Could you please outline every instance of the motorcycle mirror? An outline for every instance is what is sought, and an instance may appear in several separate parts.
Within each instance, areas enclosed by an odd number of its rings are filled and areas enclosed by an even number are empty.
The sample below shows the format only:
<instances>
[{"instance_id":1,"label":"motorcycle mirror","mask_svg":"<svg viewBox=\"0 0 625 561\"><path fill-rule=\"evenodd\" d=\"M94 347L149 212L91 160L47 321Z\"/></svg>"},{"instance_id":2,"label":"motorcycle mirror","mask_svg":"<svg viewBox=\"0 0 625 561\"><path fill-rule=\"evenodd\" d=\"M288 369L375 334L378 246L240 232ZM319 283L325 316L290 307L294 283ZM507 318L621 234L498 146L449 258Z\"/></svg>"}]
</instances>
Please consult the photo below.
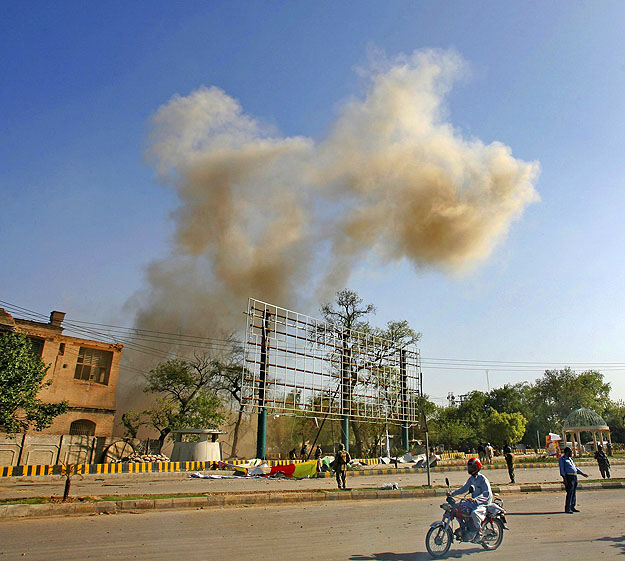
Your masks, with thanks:
<instances>
[{"instance_id":1,"label":"motorcycle mirror","mask_svg":"<svg viewBox=\"0 0 625 561\"><path fill-rule=\"evenodd\" d=\"M446 476L445 480L446 486L449 487L450 487L450 483L448 478Z\"/></svg>"}]
</instances>

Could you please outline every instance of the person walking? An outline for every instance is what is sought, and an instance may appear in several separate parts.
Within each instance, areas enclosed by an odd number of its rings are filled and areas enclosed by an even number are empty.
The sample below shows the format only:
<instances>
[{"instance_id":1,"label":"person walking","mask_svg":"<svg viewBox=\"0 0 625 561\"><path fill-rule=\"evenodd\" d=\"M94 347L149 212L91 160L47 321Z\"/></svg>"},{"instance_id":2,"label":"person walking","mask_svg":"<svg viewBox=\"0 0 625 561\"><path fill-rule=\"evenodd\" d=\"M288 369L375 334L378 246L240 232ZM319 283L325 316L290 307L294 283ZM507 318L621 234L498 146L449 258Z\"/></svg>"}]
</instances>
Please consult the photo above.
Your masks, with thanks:
<instances>
[{"instance_id":1,"label":"person walking","mask_svg":"<svg viewBox=\"0 0 625 561\"><path fill-rule=\"evenodd\" d=\"M491 464L493 460L494 454L494 450L490 442L488 442L485 448L486 458L486 463Z\"/></svg>"},{"instance_id":2,"label":"person walking","mask_svg":"<svg viewBox=\"0 0 625 561\"><path fill-rule=\"evenodd\" d=\"M603 449L602 445L598 445L594 457L597 461L598 465L602 478L606 478L610 479L610 462Z\"/></svg>"},{"instance_id":3,"label":"person walking","mask_svg":"<svg viewBox=\"0 0 625 561\"><path fill-rule=\"evenodd\" d=\"M346 479L347 465L351 462L351 458L350 454L346 450L345 445L341 442L338 453L337 451L333 464L335 472L337 484L339 489L346 489Z\"/></svg>"},{"instance_id":4,"label":"person walking","mask_svg":"<svg viewBox=\"0 0 625 561\"><path fill-rule=\"evenodd\" d=\"M314 458L317 460L321 457L322 453L322 449L318 444L315 450Z\"/></svg>"},{"instance_id":5,"label":"person walking","mask_svg":"<svg viewBox=\"0 0 625 561\"><path fill-rule=\"evenodd\" d=\"M503 448L503 451L510 479L510 483L514 484L515 482L514 455L512 449L508 443L506 443Z\"/></svg>"},{"instance_id":6,"label":"person walking","mask_svg":"<svg viewBox=\"0 0 625 561\"><path fill-rule=\"evenodd\" d=\"M572 458L572 449L568 446L564 448L564 454L559 459L560 475L562 476L564 483L566 492L565 505L565 513L571 514L579 511L576 507L576 491L578 482L577 475L578 473L587 478L589 475L581 471L576 465Z\"/></svg>"},{"instance_id":7,"label":"person walking","mask_svg":"<svg viewBox=\"0 0 625 561\"><path fill-rule=\"evenodd\" d=\"M486 459L486 452L484 444L480 443L479 443L477 447L477 449L478 457L481 463L485 463Z\"/></svg>"}]
</instances>

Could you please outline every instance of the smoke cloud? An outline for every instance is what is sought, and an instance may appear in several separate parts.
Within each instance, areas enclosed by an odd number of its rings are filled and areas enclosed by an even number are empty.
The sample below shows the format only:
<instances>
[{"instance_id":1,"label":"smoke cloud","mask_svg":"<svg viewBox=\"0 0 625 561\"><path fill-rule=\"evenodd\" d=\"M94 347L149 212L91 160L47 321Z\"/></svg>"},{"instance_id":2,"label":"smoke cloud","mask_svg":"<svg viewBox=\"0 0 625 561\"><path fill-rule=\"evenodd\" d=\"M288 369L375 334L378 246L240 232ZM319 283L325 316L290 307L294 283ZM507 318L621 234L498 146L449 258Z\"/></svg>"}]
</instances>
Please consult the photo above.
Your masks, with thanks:
<instances>
[{"instance_id":1,"label":"smoke cloud","mask_svg":"<svg viewBox=\"0 0 625 561\"><path fill-rule=\"evenodd\" d=\"M345 104L326 138L319 141L301 137L284 138L244 112L239 103L218 87L202 88L185 97L175 96L154 114L149 155L161 179L175 189L181 204L174 214L176 231L169 258L150 264L146 289L136 296L137 323L142 327L201 334L242 327L244 310L249 296L290 307L302 307L307 299L326 298L345 286L356 265L373 254L382 264L408 260L416 267L431 267L447 272L467 271L488 257L526 207L539 198L534 187L540 166L513 158L509 147L497 141L487 145L475 138L465 138L446 119L445 98L465 65L457 53L421 50L411 55L384 62L366 73L366 94Z\"/></svg>"}]
</instances>

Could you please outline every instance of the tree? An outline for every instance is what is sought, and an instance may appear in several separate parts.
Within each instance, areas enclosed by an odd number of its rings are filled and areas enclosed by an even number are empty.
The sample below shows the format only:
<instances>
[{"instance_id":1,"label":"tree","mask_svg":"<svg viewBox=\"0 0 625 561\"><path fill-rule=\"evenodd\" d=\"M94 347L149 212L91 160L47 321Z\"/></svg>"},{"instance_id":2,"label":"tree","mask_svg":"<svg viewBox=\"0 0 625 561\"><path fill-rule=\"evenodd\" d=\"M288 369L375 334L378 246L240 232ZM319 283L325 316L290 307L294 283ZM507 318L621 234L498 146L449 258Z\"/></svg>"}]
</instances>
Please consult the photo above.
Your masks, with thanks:
<instances>
[{"instance_id":1,"label":"tree","mask_svg":"<svg viewBox=\"0 0 625 561\"><path fill-rule=\"evenodd\" d=\"M127 411L126 413L122 414L121 421L124 428L124 434L129 438L136 439L139 430L145 423L144 414L131 411Z\"/></svg>"},{"instance_id":2,"label":"tree","mask_svg":"<svg viewBox=\"0 0 625 561\"><path fill-rule=\"evenodd\" d=\"M529 427L530 437L537 431L542 435L546 435L550 431L559 430L565 418L574 410L581 407L589 408L601 413L609 404L610 384L605 382L600 372L591 370L580 373L575 372L569 367L559 370L549 370L532 385L529 399L533 413Z\"/></svg>"},{"instance_id":3,"label":"tree","mask_svg":"<svg viewBox=\"0 0 625 561\"><path fill-rule=\"evenodd\" d=\"M506 384L499 388L495 388L486 394L486 398L485 405L502 413L507 413L520 412L527 418L532 408L529 399L531 386L526 382L515 384Z\"/></svg>"},{"instance_id":4,"label":"tree","mask_svg":"<svg viewBox=\"0 0 625 561\"><path fill-rule=\"evenodd\" d=\"M336 293L336 301L322 306L320 310L324 320L329 323L330 327L322 326L318 327L315 334L317 340L323 341L336 336L340 342L337 350L335 363L340 365L340 376L344 387L339 388L342 410L350 411L356 385L384 376L400 375L391 371L387 366L390 355L396 352L398 348L417 342L421 334L411 329L407 321L389 321L385 328L374 328L363 318L376 311L373 304L365 304L355 291L345 289ZM354 437L357 455L362 457L365 437L358 422L351 421ZM384 397L386 407L392 412L399 396L389 392ZM366 344L371 340L371 336L377 337L379 342L373 350Z\"/></svg>"},{"instance_id":5,"label":"tree","mask_svg":"<svg viewBox=\"0 0 625 561\"><path fill-rule=\"evenodd\" d=\"M602 416L610 428L611 433L611 437L614 442L625 442L625 401L611 401L603 412Z\"/></svg>"},{"instance_id":6,"label":"tree","mask_svg":"<svg viewBox=\"0 0 625 561\"><path fill-rule=\"evenodd\" d=\"M147 374L147 384L144 392L159 394L152 407L144 412L152 427L159 431L159 443L161 448L167 436L174 430L194 428L216 428L224 418L221 408L221 401L212 387L220 364L205 354L194 356L194 360L188 361L173 359L159 364Z\"/></svg>"},{"instance_id":7,"label":"tree","mask_svg":"<svg viewBox=\"0 0 625 561\"><path fill-rule=\"evenodd\" d=\"M67 411L67 402L55 403L43 403L37 396L40 390L50 385L52 381L44 381L48 368L39 357L32 352L30 343L24 335L12 332L0 333L0 425L4 431L11 433L25 431L31 428L41 430L51 425L54 418Z\"/></svg>"},{"instance_id":8,"label":"tree","mask_svg":"<svg viewBox=\"0 0 625 561\"><path fill-rule=\"evenodd\" d=\"M242 378L244 367L242 366L243 348L242 344L231 335L228 340L229 346L227 351L213 362L213 388L216 393L220 395L225 395L235 409L237 416L234 424L232 445L230 453L230 457L236 457L239 437L244 413L242 401Z\"/></svg>"},{"instance_id":9,"label":"tree","mask_svg":"<svg viewBox=\"0 0 625 561\"><path fill-rule=\"evenodd\" d=\"M429 422L430 441L433 443L442 444L447 448L458 449L476 440L476 435L475 430L460 421L442 415ZM450 408L444 408L445 411Z\"/></svg>"},{"instance_id":10,"label":"tree","mask_svg":"<svg viewBox=\"0 0 625 561\"><path fill-rule=\"evenodd\" d=\"M524 434L527 420L520 412L510 413L500 413L493 409L485 422L485 435L488 441L500 448L506 443L515 443L520 441Z\"/></svg>"}]
</instances>

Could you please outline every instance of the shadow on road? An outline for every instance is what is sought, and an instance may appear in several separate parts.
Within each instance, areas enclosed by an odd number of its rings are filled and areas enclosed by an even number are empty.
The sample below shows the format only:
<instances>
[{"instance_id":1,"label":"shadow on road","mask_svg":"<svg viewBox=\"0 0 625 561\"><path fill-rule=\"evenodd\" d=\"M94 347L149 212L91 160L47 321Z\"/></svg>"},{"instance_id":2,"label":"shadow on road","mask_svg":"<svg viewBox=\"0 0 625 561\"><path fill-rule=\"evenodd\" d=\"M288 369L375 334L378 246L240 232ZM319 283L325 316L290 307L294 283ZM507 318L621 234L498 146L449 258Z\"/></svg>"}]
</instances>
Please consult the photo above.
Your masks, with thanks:
<instances>
[{"instance_id":1,"label":"shadow on road","mask_svg":"<svg viewBox=\"0 0 625 561\"><path fill-rule=\"evenodd\" d=\"M381 553L376 553L364 555L355 554L350 557L350 561L423 561L432 559L430 555L426 552L403 553L387 552L379 552ZM481 548L475 548L463 550L450 550L448 554L445 556L446 558L457 559L476 553L480 553L484 550Z\"/></svg>"},{"instance_id":2,"label":"shadow on road","mask_svg":"<svg viewBox=\"0 0 625 561\"><path fill-rule=\"evenodd\" d=\"M621 555L625 555L625 535L620 537L608 537L598 538L597 541L609 542L613 542L612 547L620 549Z\"/></svg>"},{"instance_id":3,"label":"shadow on road","mask_svg":"<svg viewBox=\"0 0 625 561\"><path fill-rule=\"evenodd\" d=\"M554 511L550 512L513 512L515 513L506 512L506 517L525 516L535 516L550 515L567 514L562 511Z\"/></svg>"}]
</instances>

